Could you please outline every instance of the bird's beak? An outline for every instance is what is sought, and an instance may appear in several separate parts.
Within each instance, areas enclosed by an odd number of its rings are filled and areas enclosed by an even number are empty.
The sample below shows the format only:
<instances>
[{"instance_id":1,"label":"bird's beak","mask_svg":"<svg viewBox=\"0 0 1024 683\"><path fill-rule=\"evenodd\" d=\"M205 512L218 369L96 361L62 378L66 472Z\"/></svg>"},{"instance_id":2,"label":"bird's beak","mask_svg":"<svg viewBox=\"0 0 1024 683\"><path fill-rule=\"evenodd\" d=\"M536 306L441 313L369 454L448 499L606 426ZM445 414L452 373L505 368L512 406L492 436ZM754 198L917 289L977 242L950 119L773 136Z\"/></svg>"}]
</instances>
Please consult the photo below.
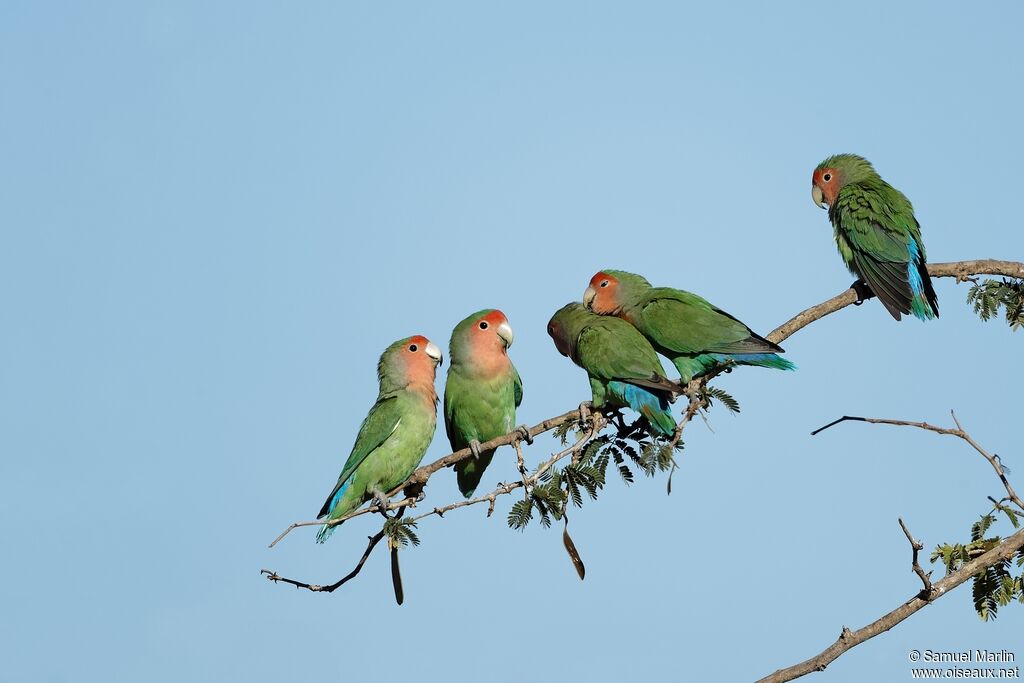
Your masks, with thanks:
<instances>
[{"instance_id":1,"label":"bird's beak","mask_svg":"<svg viewBox=\"0 0 1024 683\"><path fill-rule=\"evenodd\" d=\"M428 342L425 351L426 355L435 361L435 366L443 364L443 355L440 349L432 342Z\"/></svg>"},{"instance_id":2,"label":"bird's beak","mask_svg":"<svg viewBox=\"0 0 1024 683\"><path fill-rule=\"evenodd\" d=\"M596 295L596 289L592 286L588 286L584 293L583 300L584 305L587 310L592 310L592 303Z\"/></svg>"},{"instance_id":3,"label":"bird's beak","mask_svg":"<svg viewBox=\"0 0 1024 683\"><path fill-rule=\"evenodd\" d=\"M812 199L815 204L824 209L828 209L828 203L824 201L823 194L821 188L816 185L812 185Z\"/></svg>"},{"instance_id":4,"label":"bird's beak","mask_svg":"<svg viewBox=\"0 0 1024 683\"><path fill-rule=\"evenodd\" d=\"M514 338L513 331L509 323L507 321L503 322L497 327L496 332L498 336L503 342L506 349L512 346Z\"/></svg>"}]
</instances>

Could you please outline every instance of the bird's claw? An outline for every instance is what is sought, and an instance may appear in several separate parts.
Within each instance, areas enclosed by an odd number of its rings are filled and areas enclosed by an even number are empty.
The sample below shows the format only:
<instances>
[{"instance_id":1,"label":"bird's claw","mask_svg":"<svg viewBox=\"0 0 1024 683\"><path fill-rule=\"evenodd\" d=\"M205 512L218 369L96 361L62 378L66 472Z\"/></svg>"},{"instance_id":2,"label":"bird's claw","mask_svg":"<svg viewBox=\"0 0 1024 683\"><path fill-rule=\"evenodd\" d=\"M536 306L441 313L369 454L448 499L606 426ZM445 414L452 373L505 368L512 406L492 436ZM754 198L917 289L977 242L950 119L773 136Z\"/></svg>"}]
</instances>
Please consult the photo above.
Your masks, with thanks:
<instances>
[{"instance_id":1,"label":"bird's claw","mask_svg":"<svg viewBox=\"0 0 1024 683\"><path fill-rule=\"evenodd\" d=\"M378 489L371 490L372 500L372 504L378 508L383 513L387 512L389 504L389 499L386 494Z\"/></svg>"},{"instance_id":2,"label":"bird's claw","mask_svg":"<svg viewBox=\"0 0 1024 683\"><path fill-rule=\"evenodd\" d=\"M859 306L863 304L867 300L876 296L865 281L859 279L851 284L850 288L854 289L858 299L854 303L854 305Z\"/></svg>"},{"instance_id":3,"label":"bird's claw","mask_svg":"<svg viewBox=\"0 0 1024 683\"><path fill-rule=\"evenodd\" d=\"M524 424L516 427L514 431L519 434L520 440L525 441L528 445L532 445L534 438L530 433L529 428Z\"/></svg>"},{"instance_id":4,"label":"bird's claw","mask_svg":"<svg viewBox=\"0 0 1024 683\"><path fill-rule=\"evenodd\" d=\"M481 456L481 450L479 440L474 439L469 442L468 446L472 453L474 458L478 460Z\"/></svg>"},{"instance_id":5,"label":"bird's claw","mask_svg":"<svg viewBox=\"0 0 1024 683\"><path fill-rule=\"evenodd\" d=\"M589 422L592 408L592 402L585 401L580 403L579 408L578 407L581 422Z\"/></svg>"}]
</instances>

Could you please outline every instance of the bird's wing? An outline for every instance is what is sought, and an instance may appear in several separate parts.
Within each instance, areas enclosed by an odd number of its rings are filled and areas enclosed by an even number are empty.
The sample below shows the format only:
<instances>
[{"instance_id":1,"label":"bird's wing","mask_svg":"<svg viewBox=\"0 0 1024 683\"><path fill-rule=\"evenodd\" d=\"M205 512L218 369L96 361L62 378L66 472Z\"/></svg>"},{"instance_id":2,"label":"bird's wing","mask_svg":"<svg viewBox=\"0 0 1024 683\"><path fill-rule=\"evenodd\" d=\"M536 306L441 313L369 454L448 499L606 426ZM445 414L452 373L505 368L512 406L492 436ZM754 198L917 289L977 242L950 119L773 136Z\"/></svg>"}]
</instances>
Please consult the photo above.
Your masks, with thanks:
<instances>
[{"instance_id":1,"label":"bird's wing","mask_svg":"<svg viewBox=\"0 0 1024 683\"><path fill-rule=\"evenodd\" d=\"M712 353L766 353L783 351L780 347L754 333L742 322L696 295L676 290L663 290L655 289L639 310L644 332L659 346L674 352L686 354Z\"/></svg>"},{"instance_id":2,"label":"bird's wing","mask_svg":"<svg viewBox=\"0 0 1024 683\"><path fill-rule=\"evenodd\" d=\"M384 443L395 431L401 422L401 410L394 394L378 398L361 425L354 445L335 486L326 500L317 518L330 513L335 496L370 454Z\"/></svg>"}]
</instances>

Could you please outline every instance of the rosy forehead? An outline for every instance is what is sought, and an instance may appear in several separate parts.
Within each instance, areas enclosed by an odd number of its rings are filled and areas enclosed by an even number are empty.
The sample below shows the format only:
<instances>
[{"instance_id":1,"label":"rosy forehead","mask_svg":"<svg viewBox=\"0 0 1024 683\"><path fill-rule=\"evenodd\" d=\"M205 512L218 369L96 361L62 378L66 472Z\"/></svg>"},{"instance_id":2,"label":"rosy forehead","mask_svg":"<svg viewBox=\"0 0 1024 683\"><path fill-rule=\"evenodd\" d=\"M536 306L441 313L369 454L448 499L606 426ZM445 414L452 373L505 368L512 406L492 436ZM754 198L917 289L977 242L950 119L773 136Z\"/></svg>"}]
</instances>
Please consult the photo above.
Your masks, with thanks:
<instances>
[{"instance_id":1,"label":"rosy forehead","mask_svg":"<svg viewBox=\"0 0 1024 683\"><path fill-rule=\"evenodd\" d=\"M420 347L424 347L431 342L423 335L415 335L409 339L409 345L415 344Z\"/></svg>"},{"instance_id":2,"label":"rosy forehead","mask_svg":"<svg viewBox=\"0 0 1024 683\"><path fill-rule=\"evenodd\" d=\"M496 326L507 322L507 318L503 312L496 309L486 315L481 317L479 321L486 321Z\"/></svg>"},{"instance_id":3,"label":"rosy forehead","mask_svg":"<svg viewBox=\"0 0 1024 683\"><path fill-rule=\"evenodd\" d=\"M606 280L613 284L618 280L613 276L609 275L603 271L599 271L598 273L594 275L590 282L590 285L595 287L599 286L601 282Z\"/></svg>"},{"instance_id":4,"label":"rosy forehead","mask_svg":"<svg viewBox=\"0 0 1024 683\"><path fill-rule=\"evenodd\" d=\"M814 171L812 178L812 182L816 183L823 180L823 175L827 172L831 172L834 170L830 168L819 168Z\"/></svg>"}]
</instances>

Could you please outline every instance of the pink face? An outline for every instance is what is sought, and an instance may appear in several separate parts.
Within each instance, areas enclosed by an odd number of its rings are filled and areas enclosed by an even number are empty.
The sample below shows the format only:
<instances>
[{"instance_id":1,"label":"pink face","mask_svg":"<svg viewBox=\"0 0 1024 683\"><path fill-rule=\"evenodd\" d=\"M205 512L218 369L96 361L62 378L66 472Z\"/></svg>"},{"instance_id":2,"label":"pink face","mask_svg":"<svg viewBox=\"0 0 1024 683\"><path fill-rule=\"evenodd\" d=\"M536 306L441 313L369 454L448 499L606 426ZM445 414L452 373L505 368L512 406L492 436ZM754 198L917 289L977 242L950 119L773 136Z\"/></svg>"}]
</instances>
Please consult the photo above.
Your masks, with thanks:
<instances>
[{"instance_id":1,"label":"pink face","mask_svg":"<svg viewBox=\"0 0 1024 683\"><path fill-rule=\"evenodd\" d=\"M399 360L403 363L406 377L412 383L421 383L433 386L436 366L441 362L441 351L423 335L415 335L409 339L399 353Z\"/></svg>"},{"instance_id":2,"label":"pink face","mask_svg":"<svg viewBox=\"0 0 1024 683\"><path fill-rule=\"evenodd\" d=\"M476 319L466 332L469 343L474 352L494 353L495 352L506 353L513 340L512 329L507 318L501 310L494 310Z\"/></svg>"},{"instance_id":3,"label":"pink face","mask_svg":"<svg viewBox=\"0 0 1024 683\"><path fill-rule=\"evenodd\" d=\"M824 208L832 206L837 196L841 186L838 169L830 167L815 169L812 178L812 198L816 204Z\"/></svg>"},{"instance_id":4,"label":"pink face","mask_svg":"<svg viewBox=\"0 0 1024 683\"><path fill-rule=\"evenodd\" d=\"M611 315L620 307L619 300L619 279L602 271L593 276L584 295L584 303L592 312L604 315Z\"/></svg>"}]
</instances>

